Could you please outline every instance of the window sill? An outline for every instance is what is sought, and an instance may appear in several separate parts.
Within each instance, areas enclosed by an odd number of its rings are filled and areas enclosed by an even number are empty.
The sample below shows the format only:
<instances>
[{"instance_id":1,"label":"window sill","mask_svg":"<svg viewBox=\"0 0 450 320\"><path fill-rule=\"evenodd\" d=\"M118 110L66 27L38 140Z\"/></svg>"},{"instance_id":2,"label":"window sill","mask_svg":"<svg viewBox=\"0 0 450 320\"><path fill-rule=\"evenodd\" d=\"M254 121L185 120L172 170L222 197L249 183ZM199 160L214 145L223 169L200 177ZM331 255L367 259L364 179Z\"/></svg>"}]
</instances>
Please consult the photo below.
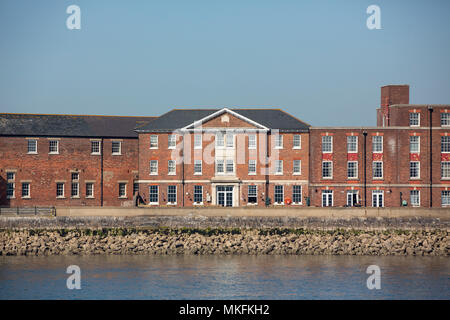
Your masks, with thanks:
<instances>
[{"instance_id":1,"label":"window sill","mask_svg":"<svg viewBox=\"0 0 450 320\"><path fill-rule=\"evenodd\" d=\"M258 148L254 147L250 147L247 149L252 150L256 150Z\"/></svg>"},{"instance_id":2,"label":"window sill","mask_svg":"<svg viewBox=\"0 0 450 320\"><path fill-rule=\"evenodd\" d=\"M322 177L322 180L331 180L334 178L332 177Z\"/></svg>"},{"instance_id":3,"label":"window sill","mask_svg":"<svg viewBox=\"0 0 450 320\"><path fill-rule=\"evenodd\" d=\"M87 196L86 199L95 199L95 197L91 196Z\"/></svg>"},{"instance_id":4,"label":"window sill","mask_svg":"<svg viewBox=\"0 0 450 320\"><path fill-rule=\"evenodd\" d=\"M71 196L71 199L80 199L80 196Z\"/></svg>"},{"instance_id":5,"label":"window sill","mask_svg":"<svg viewBox=\"0 0 450 320\"><path fill-rule=\"evenodd\" d=\"M283 175L283 173L276 173L273 175Z\"/></svg>"},{"instance_id":6,"label":"window sill","mask_svg":"<svg viewBox=\"0 0 450 320\"><path fill-rule=\"evenodd\" d=\"M283 147L274 147L274 149L281 150L279 149L283 149Z\"/></svg>"},{"instance_id":7,"label":"window sill","mask_svg":"<svg viewBox=\"0 0 450 320\"><path fill-rule=\"evenodd\" d=\"M175 176L177 174L175 173L168 173L168 176Z\"/></svg>"},{"instance_id":8,"label":"window sill","mask_svg":"<svg viewBox=\"0 0 450 320\"><path fill-rule=\"evenodd\" d=\"M302 205L302 203L295 203L293 202L290 204L298 206Z\"/></svg>"},{"instance_id":9,"label":"window sill","mask_svg":"<svg viewBox=\"0 0 450 320\"><path fill-rule=\"evenodd\" d=\"M31 199L31 196L22 196L22 199Z\"/></svg>"},{"instance_id":10,"label":"window sill","mask_svg":"<svg viewBox=\"0 0 450 320\"><path fill-rule=\"evenodd\" d=\"M376 180L381 181L379 180L384 180L384 178L382 177L375 177L373 178L372 179L372 180Z\"/></svg>"},{"instance_id":11,"label":"window sill","mask_svg":"<svg viewBox=\"0 0 450 320\"><path fill-rule=\"evenodd\" d=\"M196 176L202 175L202 173L194 173L194 175L198 175Z\"/></svg>"},{"instance_id":12,"label":"window sill","mask_svg":"<svg viewBox=\"0 0 450 320\"><path fill-rule=\"evenodd\" d=\"M61 197L56 197L57 201L59 199L67 199L63 196L59 196Z\"/></svg>"},{"instance_id":13,"label":"window sill","mask_svg":"<svg viewBox=\"0 0 450 320\"><path fill-rule=\"evenodd\" d=\"M154 203L149 203L149 205L159 205L159 203L156 203L152 202Z\"/></svg>"},{"instance_id":14,"label":"window sill","mask_svg":"<svg viewBox=\"0 0 450 320\"><path fill-rule=\"evenodd\" d=\"M149 175L153 176L157 176L159 174L157 173L150 173Z\"/></svg>"},{"instance_id":15,"label":"window sill","mask_svg":"<svg viewBox=\"0 0 450 320\"><path fill-rule=\"evenodd\" d=\"M168 201L167 205L172 206L174 206L178 204L176 203L169 203Z\"/></svg>"},{"instance_id":16,"label":"window sill","mask_svg":"<svg viewBox=\"0 0 450 320\"><path fill-rule=\"evenodd\" d=\"M275 206L279 206L284 205L284 203L274 203Z\"/></svg>"},{"instance_id":17,"label":"window sill","mask_svg":"<svg viewBox=\"0 0 450 320\"><path fill-rule=\"evenodd\" d=\"M101 153L91 153L91 155L101 155Z\"/></svg>"},{"instance_id":18,"label":"window sill","mask_svg":"<svg viewBox=\"0 0 450 320\"><path fill-rule=\"evenodd\" d=\"M359 178L357 177L348 177L347 180L356 181L354 180L359 180Z\"/></svg>"},{"instance_id":19,"label":"window sill","mask_svg":"<svg viewBox=\"0 0 450 320\"><path fill-rule=\"evenodd\" d=\"M198 205L196 206L204 205L204 203L203 202L197 203L199 202L194 202L193 205Z\"/></svg>"},{"instance_id":20,"label":"window sill","mask_svg":"<svg viewBox=\"0 0 450 320\"><path fill-rule=\"evenodd\" d=\"M299 176L302 174L300 173L294 173L291 175Z\"/></svg>"},{"instance_id":21,"label":"window sill","mask_svg":"<svg viewBox=\"0 0 450 320\"><path fill-rule=\"evenodd\" d=\"M293 147L294 150L301 150L301 147Z\"/></svg>"},{"instance_id":22,"label":"window sill","mask_svg":"<svg viewBox=\"0 0 450 320\"><path fill-rule=\"evenodd\" d=\"M201 147L194 147L194 150L200 150L204 148Z\"/></svg>"},{"instance_id":23,"label":"window sill","mask_svg":"<svg viewBox=\"0 0 450 320\"><path fill-rule=\"evenodd\" d=\"M322 151L323 154L331 154L334 152L332 151Z\"/></svg>"},{"instance_id":24,"label":"window sill","mask_svg":"<svg viewBox=\"0 0 450 320\"><path fill-rule=\"evenodd\" d=\"M249 176L255 176L257 174L255 173L248 173Z\"/></svg>"},{"instance_id":25,"label":"window sill","mask_svg":"<svg viewBox=\"0 0 450 320\"><path fill-rule=\"evenodd\" d=\"M120 156L123 154L119 153L112 153L112 156Z\"/></svg>"},{"instance_id":26,"label":"window sill","mask_svg":"<svg viewBox=\"0 0 450 320\"><path fill-rule=\"evenodd\" d=\"M57 155L60 153L58 152L50 152L47 154L52 155Z\"/></svg>"},{"instance_id":27,"label":"window sill","mask_svg":"<svg viewBox=\"0 0 450 320\"><path fill-rule=\"evenodd\" d=\"M153 150L157 150L159 148L157 147L150 147L149 149Z\"/></svg>"},{"instance_id":28,"label":"window sill","mask_svg":"<svg viewBox=\"0 0 450 320\"><path fill-rule=\"evenodd\" d=\"M27 154L30 154L35 155L39 153L35 152L27 152Z\"/></svg>"},{"instance_id":29,"label":"window sill","mask_svg":"<svg viewBox=\"0 0 450 320\"><path fill-rule=\"evenodd\" d=\"M129 199L125 196L119 196L118 199L123 199L121 200L125 199Z\"/></svg>"}]
</instances>

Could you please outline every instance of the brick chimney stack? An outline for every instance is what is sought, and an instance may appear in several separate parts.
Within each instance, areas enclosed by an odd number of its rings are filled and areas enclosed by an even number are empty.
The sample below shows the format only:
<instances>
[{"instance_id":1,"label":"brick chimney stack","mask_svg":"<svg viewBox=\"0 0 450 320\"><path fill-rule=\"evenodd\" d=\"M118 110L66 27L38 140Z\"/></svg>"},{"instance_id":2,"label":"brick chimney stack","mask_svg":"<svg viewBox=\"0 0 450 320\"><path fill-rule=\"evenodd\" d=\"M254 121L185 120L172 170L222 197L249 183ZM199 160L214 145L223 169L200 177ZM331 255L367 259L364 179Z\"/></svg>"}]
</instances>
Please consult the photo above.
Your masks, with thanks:
<instances>
[{"instance_id":1,"label":"brick chimney stack","mask_svg":"<svg viewBox=\"0 0 450 320\"><path fill-rule=\"evenodd\" d=\"M380 104L382 113L383 121L383 126L390 126L389 111L389 106L396 104L409 104L409 85L387 85L382 87L381 88L381 100Z\"/></svg>"}]
</instances>

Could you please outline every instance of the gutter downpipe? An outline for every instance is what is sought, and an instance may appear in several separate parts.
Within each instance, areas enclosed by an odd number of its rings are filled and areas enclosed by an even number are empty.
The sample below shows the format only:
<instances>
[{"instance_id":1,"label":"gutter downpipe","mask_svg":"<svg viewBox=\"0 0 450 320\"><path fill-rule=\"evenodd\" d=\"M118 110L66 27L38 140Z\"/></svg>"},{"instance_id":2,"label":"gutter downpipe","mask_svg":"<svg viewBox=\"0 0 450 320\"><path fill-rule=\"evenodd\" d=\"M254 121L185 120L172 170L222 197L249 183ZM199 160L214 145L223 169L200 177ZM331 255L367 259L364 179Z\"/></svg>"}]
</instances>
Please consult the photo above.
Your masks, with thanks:
<instances>
[{"instance_id":1,"label":"gutter downpipe","mask_svg":"<svg viewBox=\"0 0 450 320\"><path fill-rule=\"evenodd\" d=\"M431 209L433 205L432 200L432 154L432 118L433 108L430 106L428 106L429 116L429 162L429 167L430 183L429 190L430 203L430 207Z\"/></svg>"},{"instance_id":2,"label":"gutter downpipe","mask_svg":"<svg viewBox=\"0 0 450 320\"><path fill-rule=\"evenodd\" d=\"M363 161L364 169L364 207L367 207L367 182L366 163L366 150L367 136L367 132L365 131L363 131L364 141L363 149L364 157Z\"/></svg>"},{"instance_id":3,"label":"gutter downpipe","mask_svg":"<svg viewBox=\"0 0 450 320\"><path fill-rule=\"evenodd\" d=\"M103 208L103 188L104 180L103 182L104 176L103 172L104 170L104 164L103 166L104 160L104 138L102 138L101 141L101 178L100 182L101 188L100 186L101 194L101 205Z\"/></svg>"},{"instance_id":4,"label":"gutter downpipe","mask_svg":"<svg viewBox=\"0 0 450 320\"><path fill-rule=\"evenodd\" d=\"M264 202L265 200L265 206L268 207L267 198L268 200L269 192L269 147L270 135L271 131L270 130L266 132L266 164L265 181L266 179L265 188L265 197Z\"/></svg>"}]
</instances>

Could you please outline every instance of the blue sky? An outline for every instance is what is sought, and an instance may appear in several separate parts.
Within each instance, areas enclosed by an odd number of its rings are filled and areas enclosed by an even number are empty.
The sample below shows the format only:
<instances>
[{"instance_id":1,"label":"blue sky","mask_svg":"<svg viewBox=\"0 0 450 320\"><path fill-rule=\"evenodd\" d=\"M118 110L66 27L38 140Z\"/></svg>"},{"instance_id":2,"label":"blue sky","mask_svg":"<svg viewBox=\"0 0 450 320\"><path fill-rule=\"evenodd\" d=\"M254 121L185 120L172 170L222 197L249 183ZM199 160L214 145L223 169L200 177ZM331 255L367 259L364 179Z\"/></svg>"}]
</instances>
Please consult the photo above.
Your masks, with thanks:
<instances>
[{"instance_id":1,"label":"blue sky","mask_svg":"<svg viewBox=\"0 0 450 320\"><path fill-rule=\"evenodd\" d=\"M0 112L135 115L159 115L175 107L278 107L315 126L355 126L376 125L375 110L379 104L380 86L388 84L410 84L411 103L450 104L450 1L376 1L240 0L127 1L123 0L44 0L38 1L0 0ZM76 3L81 9L81 30L67 30L66 25L66 7ZM367 7L373 3L381 8L381 30L370 30L366 27Z\"/></svg>"}]
</instances>

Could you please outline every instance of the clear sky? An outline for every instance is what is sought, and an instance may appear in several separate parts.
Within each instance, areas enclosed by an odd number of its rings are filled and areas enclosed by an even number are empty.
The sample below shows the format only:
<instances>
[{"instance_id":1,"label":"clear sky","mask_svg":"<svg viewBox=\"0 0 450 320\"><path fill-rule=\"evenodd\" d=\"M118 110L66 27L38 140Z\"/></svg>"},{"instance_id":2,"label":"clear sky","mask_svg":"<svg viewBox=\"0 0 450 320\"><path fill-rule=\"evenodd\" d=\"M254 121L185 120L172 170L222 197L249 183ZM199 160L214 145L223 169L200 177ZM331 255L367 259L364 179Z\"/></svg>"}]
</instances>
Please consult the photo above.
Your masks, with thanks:
<instances>
[{"instance_id":1,"label":"clear sky","mask_svg":"<svg viewBox=\"0 0 450 320\"><path fill-rule=\"evenodd\" d=\"M410 103L450 104L450 1L402 0L316 1L310 0L220 0L141 1L109 0L0 0L0 112L132 115L159 115L175 107L278 107L315 126L359 126L376 125L375 111L380 99L380 86L388 84L410 84ZM81 8L81 30L70 30L66 28L67 7L74 4ZM381 10L381 30L369 30L366 25L368 5L377 4Z\"/></svg>"}]
</instances>

